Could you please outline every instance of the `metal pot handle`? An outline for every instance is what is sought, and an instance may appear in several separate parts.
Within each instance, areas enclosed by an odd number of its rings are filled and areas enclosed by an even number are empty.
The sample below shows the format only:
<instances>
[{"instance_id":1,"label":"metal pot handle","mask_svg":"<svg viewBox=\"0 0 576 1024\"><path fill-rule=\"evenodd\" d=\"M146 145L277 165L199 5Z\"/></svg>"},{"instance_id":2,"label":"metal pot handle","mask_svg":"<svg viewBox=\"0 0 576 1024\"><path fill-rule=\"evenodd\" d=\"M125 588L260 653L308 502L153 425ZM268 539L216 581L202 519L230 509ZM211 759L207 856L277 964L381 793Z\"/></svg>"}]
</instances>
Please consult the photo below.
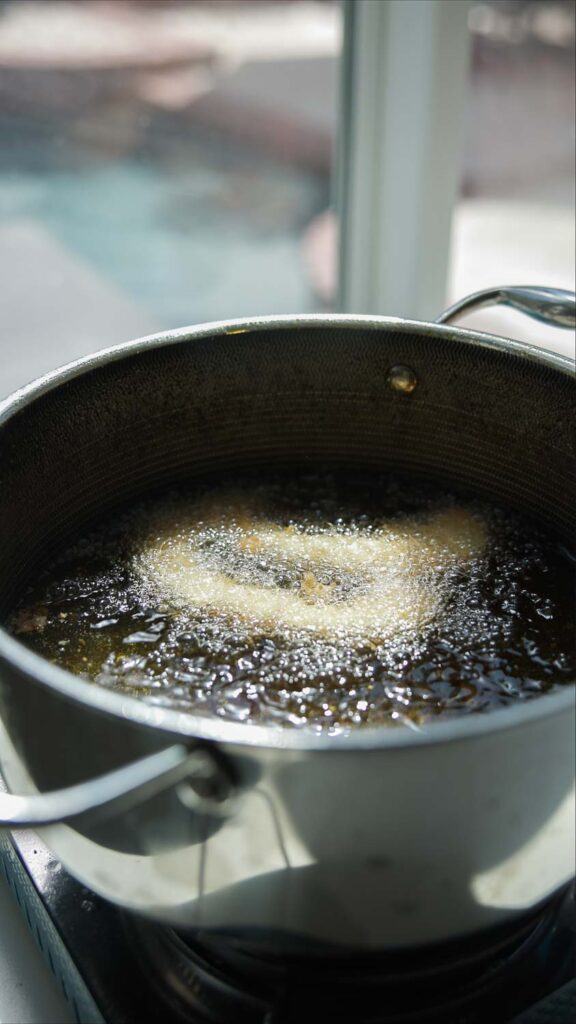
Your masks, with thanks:
<instances>
[{"instance_id":1,"label":"metal pot handle","mask_svg":"<svg viewBox=\"0 0 576 1024\"><path fill-rule=\"evenodd\" d=\"M100 818L111 813L118 814L173 786L177 786L177 791L188 808L199 813L221 816L229 812L229 797L223 786L223 774L205 747L199 747L189 751L184 745L174 745L164 750L88 781L55 791L21 796L0 791L0 825L10 828L33 827L65 822L84 814ZM211 793L218 793L218 797L205 797L198 795L189 783L198 781Z\"/></svg>"},{"instance_id":2,"label":"metal pot handle","mask_svg":"<svg viewBox=\"0 0 576 1024\"><path fill-rule=\"evenodd\" d=\"M528 286L508 286L483 290L475 293L457 302L439 316L435 322L442 324L452 323L471 312L485 307L501 305L510 307L546 324L566 329L576 329L576 294L563 289L526 285Z\"/></svg>"}]
</instances>

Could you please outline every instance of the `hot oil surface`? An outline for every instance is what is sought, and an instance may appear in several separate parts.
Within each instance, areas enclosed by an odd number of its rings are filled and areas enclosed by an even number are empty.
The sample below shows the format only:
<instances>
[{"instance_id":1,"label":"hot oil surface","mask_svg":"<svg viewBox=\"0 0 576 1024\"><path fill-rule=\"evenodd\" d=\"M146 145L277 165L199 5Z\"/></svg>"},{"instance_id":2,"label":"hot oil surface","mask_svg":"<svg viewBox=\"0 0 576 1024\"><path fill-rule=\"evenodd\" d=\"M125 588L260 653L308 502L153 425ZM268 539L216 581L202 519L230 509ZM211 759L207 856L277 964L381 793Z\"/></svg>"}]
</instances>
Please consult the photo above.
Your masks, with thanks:
<instances>
[{"instance_id":1,"label":"hot oil surface","mask_svg":"<svg viewBox=\"0 0 576 1024\"><path fill-rule=\"evenodd\" d=\"M318 473L256 481L249 478L153 500L123 512L71 548L44 570L9 623L13 632L39 654L98 685L136 695L150 703L238 720L335 732L363 725L413 723L482 711L533 697L576 679L573 633L573 565L556 540L509 512L387 476ZM450 529L462 531L453 542Z\"/></svg>"}]
</instances>

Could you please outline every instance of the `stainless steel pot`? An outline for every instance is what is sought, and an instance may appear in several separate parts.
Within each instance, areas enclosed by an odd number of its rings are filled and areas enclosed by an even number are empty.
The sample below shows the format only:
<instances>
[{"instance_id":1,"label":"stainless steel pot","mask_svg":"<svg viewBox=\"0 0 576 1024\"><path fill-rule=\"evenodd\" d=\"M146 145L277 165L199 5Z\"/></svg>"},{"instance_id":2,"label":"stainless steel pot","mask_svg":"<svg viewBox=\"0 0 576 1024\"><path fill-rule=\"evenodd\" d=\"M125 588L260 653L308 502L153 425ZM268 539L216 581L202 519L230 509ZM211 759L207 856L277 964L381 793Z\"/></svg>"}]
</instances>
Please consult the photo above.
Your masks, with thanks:
<instances>
[{"instance_id":1,"label":"stainless steel pot","mask_svg":"<svg viewBox=\"0 0 576 1024\"><path fill-rule=\"evenodd\" d=\"M530 911L566 882L574 872L574 784L575 690L571 687L526 704L425 728L368 729L333 737L233 723L155 707L83 682L42 659L0 630L0 759L11 793L0 794L0 824L46 826L46 841L73 875L111 901L159 920L288 948L370 949L416 945L471 933ZM64 538L125 499L201 472L322 460L401 469L451 481L522 509L571 538L573 503L572 366L568 359L516 342L447 326L457 315L488 302L503 302L560 326L574 326L574 296L548 289L514 288L479 294L453 308L436 324L362 316L298 316L222 322L145 338L78 361L23 389L0 407L0 612L7 612L35 568Z\"/></svg>"}]
</instances>

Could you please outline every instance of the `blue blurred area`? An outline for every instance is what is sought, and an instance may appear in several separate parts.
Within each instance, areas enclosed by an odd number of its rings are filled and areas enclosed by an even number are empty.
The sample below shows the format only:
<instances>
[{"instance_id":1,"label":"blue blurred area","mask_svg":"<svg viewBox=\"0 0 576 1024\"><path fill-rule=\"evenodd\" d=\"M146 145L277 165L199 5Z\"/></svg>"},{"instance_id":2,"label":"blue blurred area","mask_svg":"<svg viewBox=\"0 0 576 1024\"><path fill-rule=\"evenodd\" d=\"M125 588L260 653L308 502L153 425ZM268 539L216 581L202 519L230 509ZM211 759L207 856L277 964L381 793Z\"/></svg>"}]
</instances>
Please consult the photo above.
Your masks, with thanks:
<instances>
[{"instance_id":1,"label":"blue blurred area","mask_svg":"<svg viewBox=\"0 0 576 1024\"><path fill-rule=\"evenodd\" d=\"M90 264L167 327L219 317L260 313L306 311L316 305L303 271L300 247L303 228L329 202L327 176L281 163L203 128L187 128L174 119L148 118L139 127L140 142L130 152L111 155L107 150L114 147L114 124L111 137L103 140L102 150L67 137L60 122L42 118L9 117L0 122L0 226L16 219L33 220L71 251Z\"/></svg>"}]
</instances>

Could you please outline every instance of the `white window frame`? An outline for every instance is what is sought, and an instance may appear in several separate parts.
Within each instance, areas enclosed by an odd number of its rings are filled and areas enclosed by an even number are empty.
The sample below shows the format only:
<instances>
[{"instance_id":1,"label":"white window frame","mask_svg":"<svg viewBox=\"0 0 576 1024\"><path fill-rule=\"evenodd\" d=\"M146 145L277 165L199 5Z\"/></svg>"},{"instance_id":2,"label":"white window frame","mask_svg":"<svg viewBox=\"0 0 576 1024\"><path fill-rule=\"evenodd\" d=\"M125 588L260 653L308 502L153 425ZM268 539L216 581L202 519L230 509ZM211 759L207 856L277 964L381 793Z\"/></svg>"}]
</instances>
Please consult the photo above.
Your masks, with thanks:
<instances>
[{"instance_id":1,"label":"white window frame","mask_svg":"<svg viewBox=\"0 0 576 1024\"><path fill-rule=\"evenodd\" d=\"M448 275L451 220L461 174L461 144L469 60L468 0L343 0L344 28L341 79L341 111L337 166L337 208L339 223L339 307L342 311L394 315L419 319L436 317L444 307Z\"/></svg>"}]
</instances>

